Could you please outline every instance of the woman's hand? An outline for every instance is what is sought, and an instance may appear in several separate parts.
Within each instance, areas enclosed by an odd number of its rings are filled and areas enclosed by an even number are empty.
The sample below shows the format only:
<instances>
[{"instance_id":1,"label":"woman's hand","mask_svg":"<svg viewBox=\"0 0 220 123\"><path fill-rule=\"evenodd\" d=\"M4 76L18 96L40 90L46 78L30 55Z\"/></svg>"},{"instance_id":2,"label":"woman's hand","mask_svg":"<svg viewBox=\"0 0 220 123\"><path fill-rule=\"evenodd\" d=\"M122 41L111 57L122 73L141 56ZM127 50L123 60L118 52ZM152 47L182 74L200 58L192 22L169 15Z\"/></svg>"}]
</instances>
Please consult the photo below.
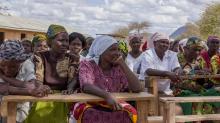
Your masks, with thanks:
<instances>
[{"instance_id":1,"label":"woman's hand","mask_svg":"<svg viewBox=\"0 0 220 123\"><path fill-rule=\"evenodd\" d=\"M181 82L182 81L178 74L173 72L166 72L167 77L173 82L176 83L177 82Z\"/></svg>"},{"instance_id":2,"label":"woman's hand","mask_svg":"<svg viewBox=\"0 0 220 123\"><path fill-rule=\"evenodd\" d=\"M52 92L49 86L37 83L38 82L31 81L30 82L26 82L24 85L24 86L27 90L30 95L33 96L40 97L47 96L47 95L52 93Z\"/></svg>"},{"instance_id":3,"label":"woman's hand","mask_svg":"<svg viewBox=\"0 0 220 123\"><path fill-rule=\"evenodd\" d=\"M122 106L117 102L115 98L110 95L106 98L106 100L107 104L111 106L112 106L112 107L114 111L118 110L122 110Z\"/></svg>"},{"instance_id":4,"label":"woman's hand","mask_svg":"<svg viewBox=\"0 0 220 123\"><path fill-rule=\"evenodd\" d=\"M120 57L113 59L114 66L115 65L121 65L125 63L125 62L122 56L118 56Z\"/></svg>"}]
</instances>

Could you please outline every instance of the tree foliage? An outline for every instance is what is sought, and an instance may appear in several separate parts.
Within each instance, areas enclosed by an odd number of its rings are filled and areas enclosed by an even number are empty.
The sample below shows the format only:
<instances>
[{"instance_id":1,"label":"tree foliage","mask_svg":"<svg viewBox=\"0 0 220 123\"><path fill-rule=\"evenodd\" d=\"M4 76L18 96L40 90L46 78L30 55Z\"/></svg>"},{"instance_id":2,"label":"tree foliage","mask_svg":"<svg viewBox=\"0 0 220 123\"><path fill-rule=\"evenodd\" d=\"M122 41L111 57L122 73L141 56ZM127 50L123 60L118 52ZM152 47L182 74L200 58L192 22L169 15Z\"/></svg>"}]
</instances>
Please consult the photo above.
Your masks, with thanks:
<instances>
[{"instance_id":1,"label":"tree foliage","mask_svg":"<svg viewBox=\"0 0 220 123\"><path fill-rule=\"evenodd\" d=\"M202 37L208 39L206 38L210 35L215 35L220 36L220 3L215 3L213 4L208 6L204 12L203 13L201 17L201 18L198 23L199 23L200 31Z\"/></svg>"},{"instance_id":2,"label":"tree foliage","mask_svg":"<svg viewBox=\"0 0 220 123\"><path fill-rule=\"evenodd\" d=\"M127 25L128 26L120 27L113 32L114 35L121 35L126 37L127 35L128 37L129 32L133 30L137 30L138 32L142 31L146 32L143 30L145 30L150 26L149 22L145 21L141 22L132 22Z\"/></svg>"}]
</instances>

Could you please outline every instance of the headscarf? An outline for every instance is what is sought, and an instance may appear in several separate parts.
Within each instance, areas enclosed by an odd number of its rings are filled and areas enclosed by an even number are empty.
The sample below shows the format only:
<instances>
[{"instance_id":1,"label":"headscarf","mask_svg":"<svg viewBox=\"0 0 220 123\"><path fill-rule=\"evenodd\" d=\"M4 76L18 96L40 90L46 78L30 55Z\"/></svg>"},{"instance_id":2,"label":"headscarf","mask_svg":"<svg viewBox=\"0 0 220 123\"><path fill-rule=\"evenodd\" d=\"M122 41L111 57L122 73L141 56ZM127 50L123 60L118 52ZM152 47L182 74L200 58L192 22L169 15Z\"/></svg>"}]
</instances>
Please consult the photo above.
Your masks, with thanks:
<instances>
[{"instance_id":1,"label":"headscarf","mask_svg":"<svg viewBox=\"0 0 220 123\"><path fill-rule=\"evenodd\" d=\"M126 56L128 53L128 47L126 42L124 41L118 41L119 48L122 53Z\"/></svg>"},{"instance_id":2,"label":"headscarf","mask_svg":"<svg viewBox=\"0 0 220 123\"><path fill-rule=\"evenodd\" d=\"M143 37L144 36L139 33L137 32L139 31L133 31L135 30L129 32L128 40L129 42L135 38L137 38L141 40Z\"/></svg>"},{"instance_id":3,"label":"headscarf","mask_svg":"<svg viewBox=\"0 0 220 123\"><path fill-rule=\"evenodd\" d=\"M97 37L93 42L89 50L89 52L87 56L87 58L94 60L96 63L97 65L99 62L100 56L112 45L118 42L117 41L117 40L112 37L104 35L104 36Z\"/></svg>"},{"instance_id":4,"label":"headscarf","mask_svg":"<svg viewBox=\"0 0 220 123\"><path fill-rule=\"evenodd\" d=\"M39 42L46 41L47 41L47 38L45 34L36 34L33 39L32 42L33 45Z\"/></svg>"},{"instance_id":5,"label":"headscarf","mask_svg":"<svg viewBox=\"0 0 220 123\"><path fill-rule=\"evenodd\" d=\"M207 40L208 42L213 40L217 40L220 41L220 38L217 36L209 36Z\"/></svg>"},{"instance_id":6,"label":"headscarf","mask_svg":"<svg viewBox=\"0 0 220 123\"><path fill-rule=\"evenodd\" d=\"M204 48L204 43L200 38L196 37L190 37L187 41L186 46L191 47L200 47Z\"/></svg>"},{"instance_id":7,"label":"headscarf","mask_svg":"<svg viewBox=\"0 0 220 123\"><path fill-rule=\"evenodd\" d=\"M49 27L47 32L46 35L48 39L49 40L53 39L56 35L62 32L68 32L66 30L63 26L59 25L51 24Z\"/></svg>"},{"instance_id":8,"label":"headscarf","mask_svg":"<svg viewBox=\"0 0 220 123\"><path fill-rule=\"evenodd\" d=\"M148 44L149 49L150 48L154 48L154 43L152 43L160 40L165 39L169 41L170 41L169 38L170 37L166 35L166 34L158 32L157 32L155 33L151 36L149 43Z\"/></svg>"},{"instance_id":9,"label":"headscarf","mask_svg":"<svg viewBox=\"0 0 220 123\"><path fill-rule=\"evenodd\" d=\"M30 54L26 54L24 48L21 43L22 42L20 42L16 40L9 40L2 43L4 44L1 44L0 49L0 59L3 60L22 60L22 61L27 59L32 55Z\"/></svg>"}]
</instances>

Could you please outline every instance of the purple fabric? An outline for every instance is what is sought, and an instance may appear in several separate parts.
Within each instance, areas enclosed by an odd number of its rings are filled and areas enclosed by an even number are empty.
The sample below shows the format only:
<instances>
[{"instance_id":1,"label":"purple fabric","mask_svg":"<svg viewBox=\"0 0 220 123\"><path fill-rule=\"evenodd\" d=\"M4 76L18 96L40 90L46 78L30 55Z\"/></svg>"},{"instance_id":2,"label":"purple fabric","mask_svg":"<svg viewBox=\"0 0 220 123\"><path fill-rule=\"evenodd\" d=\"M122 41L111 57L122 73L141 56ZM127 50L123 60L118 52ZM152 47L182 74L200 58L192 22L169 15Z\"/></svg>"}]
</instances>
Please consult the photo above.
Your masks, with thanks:
<instances>
[{"instance_id":1,"label":"purple fabric","mask_svg":"<svg viewBox=\"0 0 220 123\"><path fill-rule=\"evenodd\" d=\"M80 86L83 87L84 84L91 84L95 85L100 88L109 92L124 92L128 87L128 83L127 79L125 75L119 66L117 67L113 67L108 74L109 75L104 74L99 66L93 61L83 61L80 63L79 78L80 82Z\"/></svg>"}]
</instances>

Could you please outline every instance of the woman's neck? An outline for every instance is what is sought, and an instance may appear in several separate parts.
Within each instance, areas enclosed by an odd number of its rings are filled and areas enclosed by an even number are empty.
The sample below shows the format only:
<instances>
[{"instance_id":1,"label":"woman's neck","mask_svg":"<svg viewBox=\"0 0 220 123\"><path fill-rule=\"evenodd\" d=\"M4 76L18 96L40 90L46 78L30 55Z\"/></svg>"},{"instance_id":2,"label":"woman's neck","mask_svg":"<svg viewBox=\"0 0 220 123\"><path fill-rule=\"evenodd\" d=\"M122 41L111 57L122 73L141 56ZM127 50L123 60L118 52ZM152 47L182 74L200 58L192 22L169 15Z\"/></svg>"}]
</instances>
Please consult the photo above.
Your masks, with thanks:
<instances>
[{"instance_id":1,"label":"woman's neck","mask_svg":"<svg viewBox=\"0 0 220 123\"><path fill-rule=\"evenodd\" d=\"M209 58L213 58L211 57L213 56L218 53L216 52L218 51L212 50L208 50L208 54Z\"/></svg>"},{"instance_id":2,"label":"woman's neck","mask_svg":"<svg viewBox=\"0 0 220 123\"><path fill-rule=\"evenodd\" d=\"M112 64L110 64L106 61L102 59L100 59L99 65L103 71L107 71L111 69L112 68Z\"/></svg>"},{"instance_id":3,"label":"woman's neck","mask_svg":"<svg viewBox=\"0 0 220 123\"><path fill-rule=\"evenodd\" d=\"M186 53L184 53L184 57L188 63L193 63L193 61L196 60L192 57L190 57L192 56Z\"/></svg>"},{"instance_id":4,"label":"woman's neck","mask_svg":"<svg viewBox=\"0 0 220 123\"><path fill-rule=\"evenodd\" d=\"M139 57L142 52L139 50L131 50L130 55L135 58Z\"/></svg>"},{"instance_id":5,"label":"woman's neck","mask_svg":"<svg viewBox=\"0 0 220 123\"><path fill-rule=\"evenodd\" d=\"M165 54L165 52L160 52L160 51L155 49L155 51L157 55L160 59L161 60L163 60L163 58Z\"/></svg>"},{"instance_id":6,"label":"woman's neck","mask_svg":"<svg viewBox=\"0 0 220 123\"><path fill-rule=\"evenodd\" d=\"M56 61L64 58L65 54L61 54L51 51L50 52L50 59L55 60Z\"/></svg>"}]
</instances>

